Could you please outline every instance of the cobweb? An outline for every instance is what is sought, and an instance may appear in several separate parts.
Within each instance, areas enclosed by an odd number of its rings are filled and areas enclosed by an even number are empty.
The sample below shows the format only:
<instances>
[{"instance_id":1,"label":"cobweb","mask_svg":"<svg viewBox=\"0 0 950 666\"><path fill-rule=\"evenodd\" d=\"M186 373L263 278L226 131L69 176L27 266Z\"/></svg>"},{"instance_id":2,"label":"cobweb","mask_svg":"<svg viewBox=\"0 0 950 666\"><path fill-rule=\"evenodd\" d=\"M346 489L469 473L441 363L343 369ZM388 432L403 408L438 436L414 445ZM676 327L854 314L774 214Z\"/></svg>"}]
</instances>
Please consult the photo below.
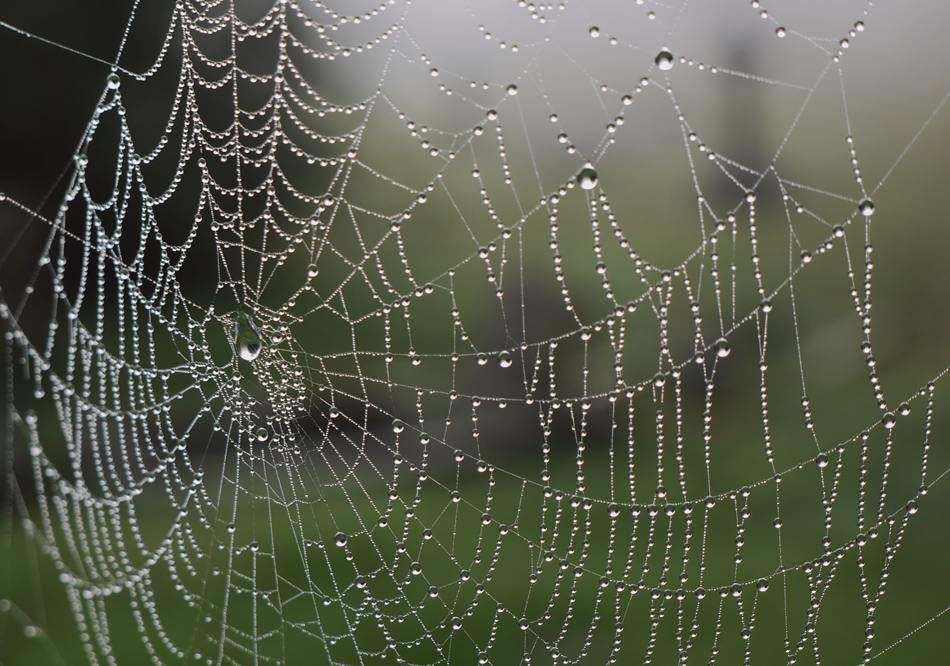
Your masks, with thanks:
<instances>
[{"instance_id":1,"label":"cobweb","mask_svg":"<svg viewBox=\"0 0 950 666\"><path fill-rule=\"evenodd\" d=\"M950 299L946 293L946 7L938 3L601 1L184 1L3 9L5 85L2 276L4 467L0 654L6 663L296 664L937 663L946 659L949 596L946 373Z\"/></svg>"}]
</instances>

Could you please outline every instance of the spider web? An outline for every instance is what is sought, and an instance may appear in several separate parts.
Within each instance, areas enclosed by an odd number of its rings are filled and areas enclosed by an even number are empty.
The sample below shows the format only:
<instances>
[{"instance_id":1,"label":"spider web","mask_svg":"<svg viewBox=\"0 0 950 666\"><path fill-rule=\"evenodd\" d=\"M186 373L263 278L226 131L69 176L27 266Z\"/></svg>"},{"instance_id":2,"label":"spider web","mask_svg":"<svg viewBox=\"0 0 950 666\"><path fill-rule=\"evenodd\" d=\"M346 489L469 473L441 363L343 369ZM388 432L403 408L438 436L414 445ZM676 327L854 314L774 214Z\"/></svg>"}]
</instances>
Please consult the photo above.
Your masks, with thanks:
<instances>
[{"instance_id":1,"label":"spider web","mask_svg":"<svg viewBox=\"0 0 950 666\"><path fill-rule=\"evenodd\" d=\"M185 2L77 12L76 23L5 10L3 40L38 63L12 68L0 213L4 226L0 311L4 332L4 502L0 654L8 663L403 664L788 663L935 662L945 650L947 560L943 377L948 363L943 216L947 81L941 7L864 3L632 2ZM33 118L41 106L62 120Z\"/></svg>"}]
</instances>

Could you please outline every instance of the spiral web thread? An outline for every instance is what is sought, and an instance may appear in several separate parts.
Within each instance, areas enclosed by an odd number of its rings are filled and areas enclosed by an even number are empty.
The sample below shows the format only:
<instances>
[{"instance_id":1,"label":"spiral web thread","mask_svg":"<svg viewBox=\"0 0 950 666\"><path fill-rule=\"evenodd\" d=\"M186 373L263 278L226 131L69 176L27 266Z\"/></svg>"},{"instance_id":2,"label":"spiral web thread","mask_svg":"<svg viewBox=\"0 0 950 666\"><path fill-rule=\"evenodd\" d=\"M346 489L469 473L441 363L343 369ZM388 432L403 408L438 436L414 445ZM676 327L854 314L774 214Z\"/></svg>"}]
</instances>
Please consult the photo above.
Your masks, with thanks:
<instances>
[{"instance_id":1,"label":"spiral web thread","mask_svg":"<svg viewBox=\"0 0 950 666\"><path fill-rule=\"evenodd\" d=\"M578 664L609 663L904 663L942 645L947 565L931 540L941 524L948 459L940 450L942 356L912 368L893 344L878 355L872 306L876 230L902 224L896 179L939 134L946 83L925 109L907 105L897 147L877 143L869 104L849 104L850 78L896 26L871 3L793 11L782 3L723 3L723 26L698 2L286 2L272 4L184 1L168 8L165 38L139 69L117 56L68 170L57 210L5 195L0 210L45 237L38 255L5 259L5 274L25 260L25 277L5 282L0 309L5 331L5 580L2 645L10 659L37 644L54 663L82 653L90 663ZM717 85L731 86L726 117L759 94L773 100L753 147L711 108ZM136 49L136 32L163 29L130 11L122 49ZM15 580L23 557L37 560L27 579L33 593L17 598ZM758 59L730 61L727 44L754 43ZM26 34L4 23L7 39Z\"/></svg>"}]
</instances>

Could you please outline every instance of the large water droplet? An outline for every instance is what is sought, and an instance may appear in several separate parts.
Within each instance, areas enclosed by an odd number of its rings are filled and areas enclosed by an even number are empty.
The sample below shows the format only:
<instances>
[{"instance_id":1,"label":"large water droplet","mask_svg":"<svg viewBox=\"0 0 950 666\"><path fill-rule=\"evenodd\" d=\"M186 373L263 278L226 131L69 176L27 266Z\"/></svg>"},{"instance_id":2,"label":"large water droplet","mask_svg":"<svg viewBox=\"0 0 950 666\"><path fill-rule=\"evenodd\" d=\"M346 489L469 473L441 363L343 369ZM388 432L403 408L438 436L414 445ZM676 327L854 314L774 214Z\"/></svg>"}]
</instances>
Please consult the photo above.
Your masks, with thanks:
<instances>
[{"instance_id":1,"label":"large water droplet","mask_svg":"<svg viewBox=\"0 0 950 666\"><path fill-rule=\"evenodd\" d=\"M600 31L598 27L594 26L589 29L589 34L592 38L596 38L600 36Z\"/></svg>"},{"instance_id":2,"label":"large water droplet","mask_svg":"<svg viewBox=\"0 0 950 666\"><path fill-rule=\"evenodd\" d=\"M500 367L505 368L510 367L513 363L513 358L510 352L504 351L498 354L498 363Z\"/></svg>"},{"instance_id":3,"label":"large water droplet","mask_svg":"<svg viewBox=\"0 0 950 666\"><path fill-rule=\"evenodd\" d=\"M867 216L871 216L874 212L874 203L869 199L863 199L859 204L859 209L862 215Z\"/></svg>"},{"instance_id":4,"label":"large water droplet","mask_svg":"<svg viewBox=\"0 0 950 666\"><path fill-rule=\"evenodd\" d=\"M258 356L262 347L262 343L260 330L256 325L248 314L242 312L238 313L235 325L235 344L241 358L248 361L254 361Z\"/></svg>"},{"instance_id":5,"label":"large water droplet","mask_svg":"<svg viewBox=\"0 0 950 666\"><path fill-rule=\"evenodd\" d=\"M731 351L731 347L728 341L723 337L717 340L715 344L716 349L716 353L718 357L723 358L728 357Z\"/></svg>"},{"instance_id":6,"label":"large water droplet","mask_svg":"<svg viewBox=\"0 0 950 666\"><path fill-rule=\"evenodd\" d=\"M114 90L120 88L120 79L118 75L112 72L107 78L107 84L108 88Z\"/></svg>"},{"instance_id":7,"label":"large water droplet","mask_svg":"<svg viewBox=\"0 0 950 666\"><path fill-rule=\"evenodd\" d=\"M517 95L518 91L518 88L516 84L510 84L507 88L506 90L508 95L512 96Z\"/></svg>"},{"instance_id":8,"label":"large water droplet","mask_svg":"<svg viewBox=\"0 0 950 666\"><path fill-rule=\"evenodd\" d=\"M655 63L660 70L667 71L673 68L674 64L674 57L671 52L666 49L662 49L657 55L655 59Z\"/></svg>"},{"instance_id":9,"label":"large water droplet","mask_svg":"<svg viewBox=\"0 0 950 666\"><path fill-rule=\"evenodd\" d=\"M345 546L347 542L347 535L342 532L337 532L334 537L334 544L339 547Z\"/></svg>"},{"instance_id":10,"label":"large water droplet","mask_svg":"<svg viewBox=\"0 0 950 666\"><path fill-rule=\"evenodd\" d=\"M586 163L577 176L578 185L585 190L590 190L597 186L598 180L598 175L592 164Z\"/></svg>"},{"instance_id":11,"label":"large water droplet","mask_svg":"<svg viewBox=\"0 0 950 666\"><path fill-rule=\"evenodd\" d=\"M317 264L313 263L308 266L308 276L311 278L316 278L319 273L319 268Z\"/></svg>"}]
</instances>

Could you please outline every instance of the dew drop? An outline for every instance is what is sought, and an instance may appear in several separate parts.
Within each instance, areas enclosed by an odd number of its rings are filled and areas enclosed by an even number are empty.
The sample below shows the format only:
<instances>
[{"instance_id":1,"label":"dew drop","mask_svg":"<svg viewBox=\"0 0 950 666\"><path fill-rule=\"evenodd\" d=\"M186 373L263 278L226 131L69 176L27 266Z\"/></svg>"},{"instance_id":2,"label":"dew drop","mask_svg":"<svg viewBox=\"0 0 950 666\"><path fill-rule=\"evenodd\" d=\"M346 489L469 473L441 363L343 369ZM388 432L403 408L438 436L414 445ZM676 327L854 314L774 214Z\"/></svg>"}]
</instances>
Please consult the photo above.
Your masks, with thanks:
<instances>
[{"instance_id":1,"label":"dew drop","mask_svg":"<svg viewBox=\"0 0 950 666\"><path fill-rule=\"evenodd\" d=\"M591 190L597 186L598 180L598 174L591 163L586 163L577 176L577 182L580 187L585 190Z\"/></svg>"},{"instance_id":2,"label":"dew drop","mask_svg":"<svg viewBox=\"0 0 950 666\"><path fill-rule=\"evenodd\" d=\"M905 507L908 514L915 514L918 510L918 506L915 500L911 500L906 503Z\"/></svg>"},{"instance_id":3,"label":"dew drop","mask_svg":"<svg viewBox=\"0 0 950 666\"><path fill-rule=\"evenodd\" d=\"M506 90L508 95L513 96L517 95L518 93L518 89L517 85L513 84L510 84L507 88Z\"/></svg>"},{"instance_id":4,"label":"dew drop","mask_svg":"<svg viewBox=\"0 0 950 666\"><path fill-rule=\"evenodd\" d=\"M674 57L672 53L666 49L662 49L657 55L655 59L656 66L663 71L667 71L673 68L674 64Z\"/></svg>"},{"instance_id":5,"label":"dew drop","mask_svg":"<svg viewBox=\"0 0 950 666\"><path fill-rule=\"evenodd\" d=\"M249 315L243 312L239 312L235 324L235 343L240 357L248 361L254 361L258 356L261 350L262 344L260 331Z\"/></svg>"},{"instance_id":6,"label":"dew drop","mask_svg":"<svg viewBox=\"0 0 950 666\"><path fill-rule=\"evenodd\" d=\"M782 38L784 38L787 34L786 28L780 26L775 29L775 33L777 37Z\"/></svg>"},{"instance_id":7,"label":"dew drop","mask_svg":"<svg viewBox=\"0 0 950 666\"><path fill-rule=\"evenodd\" d=\"M311 278L316 278L319 273L319 269L317 264L313 263L308 266L308 276Z\"/></svg>"},{"instance_id":8,"label":"dew drop","mask_svg":"<svg viewBox=\"0 0 950 666\"><path fill-rule=\"evenodd\" d=\"M267 428L261 427L257 432L257 439L262 442L267 440L269 434Z\"/></svg>"},{"instance_id":9,"label":"dew drop","mask_svg":"<svg viewBox=\"0 0 950 666\"><path fill-rule=\"evenodd\" d=\"M756 581L756 589L760 592L764 592L768 590L769 586L768 580L764 578L761 578Z\"/></svg>"},{"instance_id":10,"label":"dew drop","mask_svg":"<svg viewBox=\"0 0 950 666\"><path fill-rule=\"evenodd\" d=\"M114 73L110 73L107 78L107 84L108 88L114 90L119 88L120 84L120 79L118 75Z\"/></svg>"},{"instance_id":11,"label":"dew drop","mask_svg":"<svg viewBox=\"0 0 950 666\"><path fill-rule=\"evenodd\" d=\"M728 341L724 337L720 337L715 344L716 349L716 353L718 357L723 358L728 357L731 351L731 347Z\"/></svg>"},{"instance_id":12,"label":"dew drop","mask_svg":"<svg viewBox=\"0 0 950 666\"><path fill-rule=\"evenodd\" d=\"M600 30L598 27L594 26L589 29L589 33L590 37L595 38L599 37L600 35Z\"/></svg>"},{"instance_id":13,"label":"dew drop","mask_svg":"<svg viewBox=\"0 0 950 666\"><path fill-rule=\"evenodd\" d=\"M761 302L760 306L761 312L766 313L771 312L772 308L772 303L767 298Z\"/></svg>"},{"instance_id":14,"label":"dew drop","mask_svg":"<svg viewBox=\"0 0 950 666\"><path fill-rule=\"evenodd\" d=\"M502 351L498 356L498 363L500 367L505 368L509 368L513 363L513 358L510 352L506 351Z\"/></svg>"},{"instance_id":15,"label":"dew drop","mask_svg":"<svg viewBox=\"0 0 950 666\"><path fill-rule=\"evenodd\" d=\"M874 212L874 203L869 199L863 199L859 204L859 210L861 214L867 217L871 216Z\"/></svg>"},{"instance_id":16,"label":"dew drop","mask_svg":"<svg viewBox=\"0 0 950 666\"><path fill-rule=\"evenodd\" d=\"M896 418L893 412L888 412L884 414L882 419L882 423L884 427L889 429L893 428L896 424Z\"/></svg>"},{"instance_id":17,"label":"dew drop","mask_svg":"<svg viewBox=\"0 0 950 666\"><path fill-rule=\"evenodd\" d=\"M898 410L901 415L905 416L909 414L911 410L910 404L906 402L902 402L899 406Z\"/></svg>"},{"instance_id":18,"label":"dew drop","mask_svg":"<svg viewBox=\"0 0 950 666\"><path fill-rule=\"evenodd\" d=\"M397 419L393 421L392 426L393 431L398 434L404 431L405 425L403 422Z\"/></svg>"},{"instance_id":19,"label":"dew drop","mask_svg":"<svg viewBox=\"0 0 950 666\"><path fill-rule=\"evenodd\" d=\"M829 459L826 453L822 452L816 456L815 460L818 467L822 468L826 467L829 463Z\"/></svg>"},{"instance_id":20,"label":"dew drop","mask_svg":"<svg viewBox=\"0 0 950 666\"><path fill-rule=\"evenodd\" d=\"M334 537L334 544L339 547L345 546L347 542L347 535L342 532L337 532Z\"/></svg>"}]
</instances>

